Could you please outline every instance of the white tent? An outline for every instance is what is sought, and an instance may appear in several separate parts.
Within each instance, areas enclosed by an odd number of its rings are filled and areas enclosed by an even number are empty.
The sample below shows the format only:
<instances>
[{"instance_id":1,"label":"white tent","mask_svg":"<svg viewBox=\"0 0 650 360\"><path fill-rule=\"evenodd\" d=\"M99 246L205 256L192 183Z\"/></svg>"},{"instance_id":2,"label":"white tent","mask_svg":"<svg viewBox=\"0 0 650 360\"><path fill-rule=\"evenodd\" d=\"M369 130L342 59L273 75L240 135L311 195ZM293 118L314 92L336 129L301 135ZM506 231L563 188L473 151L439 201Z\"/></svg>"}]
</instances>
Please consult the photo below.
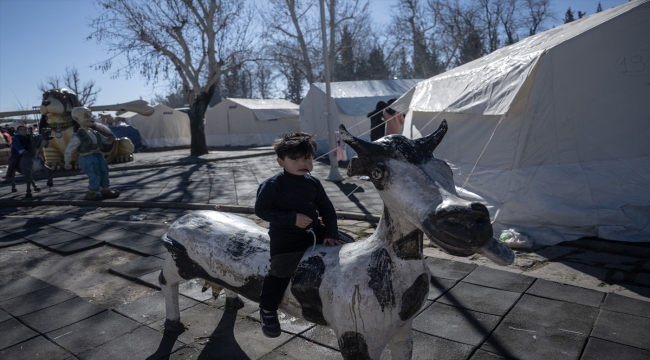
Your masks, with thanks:
<instances>
[{"instance_id":1,"label":"white tent","mask_svg":"<svg viewBox=\"0 0 650 360\"><path fill-rule=\"evenodd\" d=\"M208 146L255 146L270 145L276 139L286 133L296 132L300 129L298 119L299 108L296 104L280 99L248 99L226 98L206 112L206 122L205 126L206 140Z\"/></svg>"},{"instance_id":2,"label":"white tent","mask_svg":"<svg viewBox=\"0 0 650 360\"><path fill-rule=\"evenodd\" d=\"M365 116L375 109L378 102L400 97L420 80L416 79L408 79L406 80L381 80L334 82L330 84L333 102L334 116L338 118L338 123L345 125L350 133L370 141L370 120ZM301 130L308 133L315 134L319 153L329 152L328 139L327 108L325 83L315 83L310 85L310 89L300 105L300 122ZM353 155L351 148L347 147L348 157Z\"/></svg>"},{"instance_id":3,"label":"white tent","mask_svg":"<svg viewBox=\"0 0 650 360\"><path fill-rule=\"evenodd\" d=\"M188 115L164 105L160 104L152 106L155 110L151 116L146 116L131 112L128 112L115 116L124 118L125 123L138 129L144 146L150 148L173 147L190 145L191 141L190 123Z\"/></svg>"},{"instance_id":4,"label":"white tent","mask_svg":"<svg viewBox=\"0 0 650 360\"><path fill-rule=\"evenodd\" d=\"M496 51L482 58L421 82L396 102L394 108L403 111L409 108L404 134L413 138L433 132L444 117L449 121L449 132L434 153L437 157L447 160L453 168L457 185L482 196L491 207L496 236L504 229L513 228L525 231L539 244L550 244L590 236L623 241L650 241L650 3L646 0L637 0L552 29Z\"/></svg>"}]
</instances>

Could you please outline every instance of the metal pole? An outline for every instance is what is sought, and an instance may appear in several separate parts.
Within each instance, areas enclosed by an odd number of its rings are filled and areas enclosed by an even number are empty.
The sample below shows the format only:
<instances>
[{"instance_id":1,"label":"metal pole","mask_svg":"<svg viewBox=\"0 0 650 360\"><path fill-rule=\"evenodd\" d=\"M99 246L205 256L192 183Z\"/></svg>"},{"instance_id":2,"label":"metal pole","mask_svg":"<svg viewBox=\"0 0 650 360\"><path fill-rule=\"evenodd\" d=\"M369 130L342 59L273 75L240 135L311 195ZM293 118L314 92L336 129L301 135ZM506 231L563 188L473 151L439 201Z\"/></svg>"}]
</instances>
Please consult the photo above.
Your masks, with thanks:
<instances>
[{"instance_id":1,"label":"metal pole","mask_svg":"<svg viewBox=\"0 0 650 360\"><path fill-rule=\"evenodd\" d=\"M320 0L320 11L322 35L322 44L324 64L326 90L327 104L328 139L330 151L332 151L337 147L335 136L338 126L334 122L332 115L332 104L330 84L330 76L327 41L324 0ZM338 165L338 161L334 153L335 152L329 152L330 172L326 180L335 182L344 180L339 172Z\"/></svg>"}]
</instances>

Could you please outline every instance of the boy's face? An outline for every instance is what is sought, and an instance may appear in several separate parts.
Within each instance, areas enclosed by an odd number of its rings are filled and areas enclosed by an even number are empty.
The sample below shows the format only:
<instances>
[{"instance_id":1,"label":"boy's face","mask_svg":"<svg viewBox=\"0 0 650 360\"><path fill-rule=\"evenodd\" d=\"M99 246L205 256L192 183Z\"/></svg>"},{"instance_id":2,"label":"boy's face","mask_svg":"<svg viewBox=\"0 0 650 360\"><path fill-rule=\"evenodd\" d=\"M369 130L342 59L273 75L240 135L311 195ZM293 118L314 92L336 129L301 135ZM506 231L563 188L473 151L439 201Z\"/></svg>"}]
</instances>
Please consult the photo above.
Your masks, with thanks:
<instances>
[{"instance_id":1,"label":"boy's face","mask_svg":"<svg viewBox=\"0 0 650 360\"><path fill-rule=\"evenodd\" d=\"M26 127L21 126L21 127L18 128L18 132L22 135L24 136L28 134L28 131Z\"/></svg>"},{"instance_id":2,"label":"boy's face","mask_svg":"<svg viewBox=\"0 0 650 360\"><path fill-rule=\"evenodd\" d=\"M287 156L286 155L284 159L278 158L277 159L278 164L285 169L288 173L301 176L311 172L313 169L312 157L306 158L299 158L294 160Z\"/></svg>"}]
</instances>

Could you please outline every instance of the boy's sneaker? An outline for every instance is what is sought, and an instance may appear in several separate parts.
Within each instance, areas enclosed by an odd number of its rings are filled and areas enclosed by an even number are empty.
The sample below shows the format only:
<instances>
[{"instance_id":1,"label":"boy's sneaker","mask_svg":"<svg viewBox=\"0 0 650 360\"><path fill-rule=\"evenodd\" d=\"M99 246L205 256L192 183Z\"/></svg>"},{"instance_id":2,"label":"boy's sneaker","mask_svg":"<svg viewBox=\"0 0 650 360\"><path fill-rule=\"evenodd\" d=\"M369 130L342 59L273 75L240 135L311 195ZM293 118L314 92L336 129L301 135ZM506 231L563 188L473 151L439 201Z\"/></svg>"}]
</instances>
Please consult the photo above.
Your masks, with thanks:
<instances>
[{"instance_id":1,"label":"boy's sneaker","mask_svg":"<svg viewBox=\"0 0 650 360\"><path fill-rule=\"evenodd\" d=\"M260 309L260 320L262 324L262 330L265 336L270 337L268 338L273 338L277 337L281 335L281 329L277 314L277 311L267 313Z\"/></svg>"}]
</instances>

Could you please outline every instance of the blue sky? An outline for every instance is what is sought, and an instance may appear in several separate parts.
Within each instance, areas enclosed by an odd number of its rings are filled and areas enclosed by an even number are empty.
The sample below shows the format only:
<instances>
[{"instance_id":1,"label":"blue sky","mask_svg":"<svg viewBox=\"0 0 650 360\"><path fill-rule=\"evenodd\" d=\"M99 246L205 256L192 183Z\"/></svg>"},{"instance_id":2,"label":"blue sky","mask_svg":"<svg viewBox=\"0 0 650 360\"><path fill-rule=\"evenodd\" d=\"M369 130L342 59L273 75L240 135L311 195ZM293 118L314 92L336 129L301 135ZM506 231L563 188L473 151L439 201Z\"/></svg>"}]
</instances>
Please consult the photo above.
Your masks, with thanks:
<instances>
[{"instance_id":1,"label":"blue sky","mask_svg":"<svg viewBox=\"0 0 650 360\"><path fill-rule=\"evenodd\" d=\"M39 105L41 96L38 85L45 82L49 76L63 76L67 67L77 67L83 83L93 79L101 89L96 104L103 105L125 102L142 98L148 101L157 93L166 93L166 84L148 85L137 75L130 79L122 78L112 79L110 74L93 69L92 65L108 58L107 50L92 40L86 40L91 31L88 25L90 18L96 17L99 11L91 0L0 0L0 112L27 109ZM558 18L555 24L560 25L567 8L584 11L589 15L594 13L599 0L552 0ZM396 4L397 0L371 0L372 15L376 23L384 23L389 20L390 8ZM628 0L600 0L604 10L624 3Z\"/></svg>"}]
</instances>

